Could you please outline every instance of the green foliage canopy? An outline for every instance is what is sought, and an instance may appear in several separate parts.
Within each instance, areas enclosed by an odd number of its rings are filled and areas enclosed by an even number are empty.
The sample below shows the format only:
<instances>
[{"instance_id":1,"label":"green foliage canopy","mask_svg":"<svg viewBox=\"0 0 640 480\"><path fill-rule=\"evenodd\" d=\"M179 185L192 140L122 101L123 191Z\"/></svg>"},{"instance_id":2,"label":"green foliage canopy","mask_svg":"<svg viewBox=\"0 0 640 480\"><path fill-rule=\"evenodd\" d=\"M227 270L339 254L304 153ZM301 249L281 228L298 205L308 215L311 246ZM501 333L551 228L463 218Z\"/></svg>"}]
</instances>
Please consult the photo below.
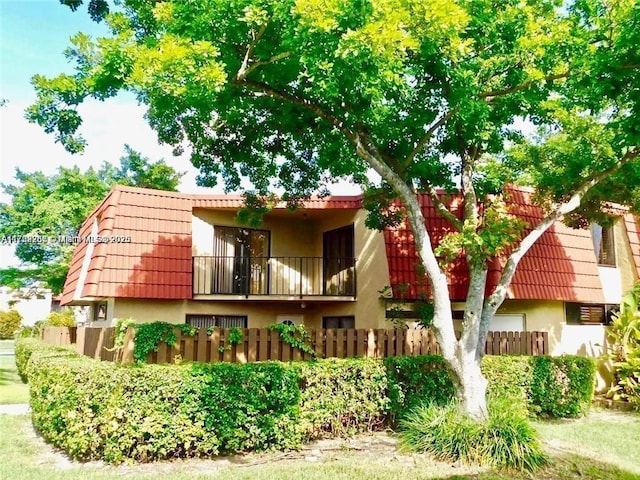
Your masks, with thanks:
<instances>
[{"instance_id":1,"label":"green foliage canopy","mask_svg":"<svg viewBox=\"0 0 640 480\"><path fill-rule=\"evenodd\" d=\"M220 172L228 189L237 189L243 176L249 177L258 192L266 194L275 184L293 195L306 195L339 176L366 183L367 165L354 146L361 142L408 184L423 187L453 187L452 179L469 167L478 190L494 190L508 180L525 179L548 197L561 200L585 179L602 173L628 155L637 156L638 108L640 7L630 0L610 4L599 0L502 2L499 7L487 0L462 2L379 0L348 2L341 0L251 0L186 2L127 0L107 18L113 36L94 40L83 34L76 35L65 55L76 64L76 73L53 78L33 77L39 100L29 109L28 118L56 135L69 151L82 150L84 140L75 134L81 120L74 108L87 97L106 98L130 89L149 107L148 118L161 140L180 148L185 140L192 149L192 161L201 171L200 182L211 186ZM623 188L594 190L593 201L618 193L626 200L640 201L638 165L633 163L610 180ZM523 117L539 128L537 137L526 139L526 130L513 125Z\"/></svg>"}]
</instances>

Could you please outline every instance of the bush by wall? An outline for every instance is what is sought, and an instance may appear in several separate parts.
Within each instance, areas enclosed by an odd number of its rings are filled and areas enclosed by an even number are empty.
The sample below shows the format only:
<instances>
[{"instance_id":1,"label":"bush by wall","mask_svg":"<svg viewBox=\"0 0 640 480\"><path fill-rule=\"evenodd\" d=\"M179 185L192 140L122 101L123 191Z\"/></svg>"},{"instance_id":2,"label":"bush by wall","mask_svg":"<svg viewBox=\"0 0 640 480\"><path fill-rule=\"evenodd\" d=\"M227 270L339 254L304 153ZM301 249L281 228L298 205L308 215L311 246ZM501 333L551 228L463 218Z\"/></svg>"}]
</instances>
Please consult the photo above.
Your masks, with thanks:
<instances>
[{"instance_id":1,"label":"bush by wall","mask_svg":"<svg viewBox=\"0 0 640 480\"><path fill-rule=\"evenodd\" d=\"M36 338L30 337L16 339L15 345L15 360L18 373L23 382L27 382L28 378L27 366L31 356L35 353L44 358L78 356L75 352L72 347L66 346L54 346L46 344Z\"/></svg>"},{"instance_id":2,"label":"bush by wall","mask_svg":"<svg viewBox=\"0 0 640 480\"><path fill-rule=\"evenodd\" d=\"M392 424L396 423L397 419L424 402L442 406L448 404L454 396L455 392L444 361L442 357L437 355L426 355L428 356L404 357L388 357L383 360L386 370L389 384L388 393L390 404L389 420Z\"/></svg>"},{"instance_id":3,"label":"bush by wall","mask_svg":"<svg viewBox=\"0 0 640 480\"><path fill-rule=\"evenodd\" d=\"M190 368L190 375L198 380L200 385L199 400L204 417L204 429L209 434L213 434L217 440L219 451L229 453L253 450L290 449L299 447L302 440L298 421L300 413L299 401L300 393L296 372L289 365L273 362L242 364L227 363L195 364Z\"/></svg>"},{"instance_id":4,"label":"bush by wall","mask_svg":"<svg viewBox=\"0 0 640 480\"><path fill-rule=\"evenodd\" d=\"M482 362L482 371L488 381L488 390L487 395L489 400L498 399L507 399L521 410L533 415L539 412L539 406L532 401L531 394L532 370L531 357L525 356L484 356Z\"/></svg>"},{"instance_id":5,"label":"bush by wall","mask_svg":"<svg viewBox=\"0 0 640 480\"><path fill-rule=\"evenodd\" d=\"M411 357L387 359L383 362L371 359L333 359L295 363L264 362L244 364L198 364L125 366L81 357L64 348L48 346L36 339L17 339L16 359L20 372L29 378L34 423L46 439L77 459L101 459L114 463L201 456L257 450L298 448L305 441L324 436L346 436L358 432L374 430L398 418L421 403L446 404L454 394L441 357ZM508 357L487 357L483 366L490 382L490 395L525 399L546 415L575 415L594 381L593 364L576 357L566 357L544 362L525 357L515 360ZM552 393L542 400L543 392L567 392L566 398L558 398ZM570 395L569 388L581 391L581 395Z\"/></svg>"},{"instance_id":6,"label":"bush by wall","mask_svg":"<svg viewBox=\"0 0 640 480\"><path fill-rule=\"evenodd\" d=\"M19 328L22 321L22 316L18 311L14 310L9 310L7 311L0 311L0 339L9 339L14 338L14 335Z\"/></svg>"},{"instance_id":7,"label":"bush by wall","mask_svg":"<svg viewBox=\"0 0 640 480\"><path fill-rule=\"evenodd\" d=\"M298 374L300 393L300 414L301 426L305 440L315 439L325 435L345 437L356 433L375 430L384 423L390 404L387 393L388 381L384 367L380 362L373 359L337 359L334 358L313 362L291 364Z\"/></svg>"},{"instance_id":8,"label":"bush by wall","mask_svg":"<svg viewBox=\"0 0 640 480\"><path fill-rule=\"evenodd\" d=\"M582 415L590 406L594 393L596 365L595 360L591 358L575 356L569 356L553 357L542 356L538 357L529 357L532 368L532 378L530 390L530 402L537 407L539 414L554 417L576 417Z\"/></svg>"},{"instance_id":9,"label":"bush by wall","mask_svg":"<svg viewBox=\"0 0 640 480\"><path fill-rule=\"evenodd\" d=\"M76 326L76 321L74 313L71 308L65 308L55 312L53 312L48 315L45 320L43 326L67 327L71 327Z\"/></svg>"}]
</instances>

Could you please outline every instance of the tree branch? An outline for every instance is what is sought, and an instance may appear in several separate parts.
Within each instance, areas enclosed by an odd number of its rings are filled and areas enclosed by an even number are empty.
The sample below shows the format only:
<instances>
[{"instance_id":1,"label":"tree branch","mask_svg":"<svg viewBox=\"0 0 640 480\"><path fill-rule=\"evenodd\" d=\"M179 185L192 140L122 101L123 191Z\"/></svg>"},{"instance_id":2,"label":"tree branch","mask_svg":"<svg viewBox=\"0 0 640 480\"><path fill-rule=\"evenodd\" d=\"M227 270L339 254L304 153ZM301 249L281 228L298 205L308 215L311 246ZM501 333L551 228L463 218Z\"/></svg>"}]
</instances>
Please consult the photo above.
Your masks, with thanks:
<instances>
[{"instance_id":1,"label":"tree branch","mask_svg":"<svg viewBox=\"0 0 640 480\"><path fill-rule=\"evenodd\" d=\"M420 139L412 151L402 163L405 167L411 164L416 155L420 152L432 137L434 133L450 119L460 108L456 106L456 107L450 110L444 115L431 125L425 133Z\"/></svg>"},{"instance_id":2,"label":"tree branch","mask_svg":"<svg viewBox=\"0 0 640 480\"><path fill-rule=\"evenodd\" d=\"M247 75L248 75L259 67L262 66L274 63L278 61L291 56L291 52L284 52L273 56L267 60L262 61L258 61L245 68L241 69L236 76L236 79L241 80L245 79ZM244 68L244 62L243 65Z\"/></svg>"},{"instance_id":3,"label":"tree branch","mask_svg":"<svg viewBox=\"0 0 640 480\"><path fill-rule=\"evenodd\" d=\"M265 22L260 28L260 29L256 35L252 29L251 31L252 35L252 39L248 46L244 56L242 64L236 76L237 79L243 79L247 74L248 65L251 59L256 43L260 40L264 33L267 27L268 22Z\"/></svg>"},{"instance_id":4,"label":"tree branch","mask_svg":"<svg viewBox=\"0 0 640 480\"><path fill-rule=\"evenodd\" d=\"M477 96L490 102L494 98L529 89L541 81L547 82L569 77L570 72L568 71L560 74L550 75L545 77L540 80L534 80L527 82L520 85L508 88L481 93Z\"/></svg>"},{"instance_id":5,"label":"tree branch","mask_svg":"<svg viewBox=\"0 0 640 480\"><path fill-rule=\"evenodd\" d=\"M241 79L236 79L234 83L241 86L244 86L252 90L261 92L270 97L292 103L312 112L317 116L335 127L342 133L356 146L356 133L346 127L344 121L333 115L327 112L317 104L307 99L285 92L276 89L264 83L245 78Z\"/></svg>"},{"instance_id":6,"label":"tree branch","mask_svg":"<svg viewBox=\"0 0 640 480\"><path fill-rule=\"evenodd\" d=\"M541 236L557 221L565 215L577 209L587 192L601 181L640 155L640 147L636 147L625 154L620 161L589 179L579 186L567 201L559 205L551 212L532 230L525 236L518 247L513 250L503 268L499 282L495 290L485 301L480 331L481 336L478 348L484 345L489 325L491 319L506 297L508 287L512 280L519 262Z\"/></svg>"},{"instance_id":7,"label":"tree branch","mask_svg":"<svg viewBox=\"0 0 640 480\"><path fill-rule=\"evenodd\" d=\"M355 140L356 150L358 155L364 160L396 191L406 210L408 220L413 232L417 252L428 274L433 289L434 307L434 318L432 326L444 358L456 366L455 351L457 343L452 320L447 278L440 268L434 253L422 210L414 190L394 171L384 162L376 147L364 132L357 132Z\"/></svg>"},{"instance_id":8,"label":"tree branch","mask_svg":"<svg viewBox=\"0 0 640 480\"><path fill-rule=\"evenodd\" d=\"M441 200L436 189L431 185L426 188L426 192L430 197L432 202L437 212L445 219L450 223L459 231L461 231L463 226L463 222L448 209Z\"/></svg>"}]
</instances>

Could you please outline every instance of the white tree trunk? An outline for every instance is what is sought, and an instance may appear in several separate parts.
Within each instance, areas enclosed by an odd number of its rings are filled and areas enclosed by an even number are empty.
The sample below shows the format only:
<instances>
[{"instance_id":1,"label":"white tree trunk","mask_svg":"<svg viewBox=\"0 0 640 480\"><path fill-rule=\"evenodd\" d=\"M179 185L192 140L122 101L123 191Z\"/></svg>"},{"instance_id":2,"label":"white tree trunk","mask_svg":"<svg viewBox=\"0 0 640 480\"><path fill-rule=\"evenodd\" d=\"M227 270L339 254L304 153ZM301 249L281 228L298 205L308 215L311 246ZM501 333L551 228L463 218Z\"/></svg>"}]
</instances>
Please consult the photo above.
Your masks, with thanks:
<instances>
[{"instance_id":1,"label":"white tree trunk","mask_svg":"<svg viewBox=\"0 0 640 480\"><path fill-rule=\"evenodd\" d=\"M456 367L453 373L453 379L460 410L465 414L479 422L485 422L488 418L488 413L486 399L487 387L488 383L481 370L480 361L476 357L475 351L469 352L459 349L455 363Z\"/></svg>"}]
</instances>

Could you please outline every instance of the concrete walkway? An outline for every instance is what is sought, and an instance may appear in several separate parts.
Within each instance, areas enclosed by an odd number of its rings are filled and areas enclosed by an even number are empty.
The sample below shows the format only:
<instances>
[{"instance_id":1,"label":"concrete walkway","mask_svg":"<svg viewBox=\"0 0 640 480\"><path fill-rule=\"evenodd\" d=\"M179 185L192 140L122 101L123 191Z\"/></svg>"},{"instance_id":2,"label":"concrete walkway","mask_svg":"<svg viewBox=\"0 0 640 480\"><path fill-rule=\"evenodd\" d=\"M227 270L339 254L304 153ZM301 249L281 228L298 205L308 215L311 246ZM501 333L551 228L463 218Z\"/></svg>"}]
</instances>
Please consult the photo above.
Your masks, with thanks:
<instances>
[{"instance_id":1,"label":"concrete walkway","mask_svg":"<svg viewBox=\"0 0 640 480\"><path fill-rule=\"evenodd\" d=\"M10 404L6 405L0 405L0 414L20 415L29 414L31 413L30 406L29 404Z\"/></svg>"}]
</instances>

